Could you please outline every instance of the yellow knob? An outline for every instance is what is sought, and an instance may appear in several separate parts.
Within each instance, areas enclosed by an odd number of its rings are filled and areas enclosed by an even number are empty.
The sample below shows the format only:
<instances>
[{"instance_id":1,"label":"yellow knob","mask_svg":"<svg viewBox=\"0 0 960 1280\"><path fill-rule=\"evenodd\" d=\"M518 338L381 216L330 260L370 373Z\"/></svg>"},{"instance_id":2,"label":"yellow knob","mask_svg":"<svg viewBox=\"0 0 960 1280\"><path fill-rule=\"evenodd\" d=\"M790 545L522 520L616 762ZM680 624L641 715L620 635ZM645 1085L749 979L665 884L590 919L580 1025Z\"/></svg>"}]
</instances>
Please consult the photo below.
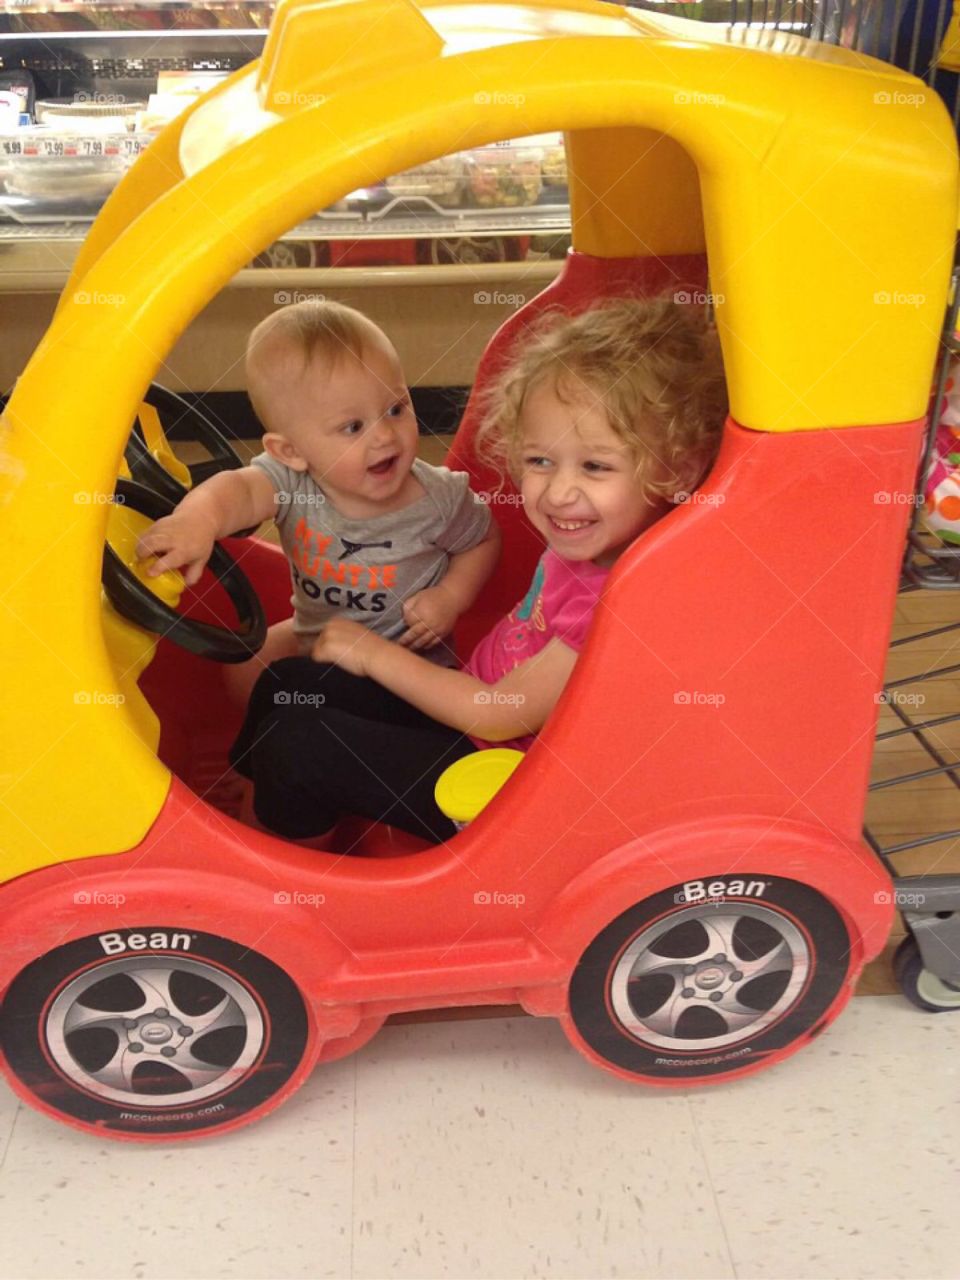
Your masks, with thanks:
<instances>
[{"instance_id":1,"label":"yellow knob","mask_svg":"<svg viewBox=\"0 0 960 1280\"><path fill-rule=\"evenodd\" d=\"M507 748L493 748L474 753L459 760L447 768L437 781L435 788L436 803L443 813L453 821L462 824L472 821L506 782L524 757L524 752Z\"/></svg>"}]
</instances>

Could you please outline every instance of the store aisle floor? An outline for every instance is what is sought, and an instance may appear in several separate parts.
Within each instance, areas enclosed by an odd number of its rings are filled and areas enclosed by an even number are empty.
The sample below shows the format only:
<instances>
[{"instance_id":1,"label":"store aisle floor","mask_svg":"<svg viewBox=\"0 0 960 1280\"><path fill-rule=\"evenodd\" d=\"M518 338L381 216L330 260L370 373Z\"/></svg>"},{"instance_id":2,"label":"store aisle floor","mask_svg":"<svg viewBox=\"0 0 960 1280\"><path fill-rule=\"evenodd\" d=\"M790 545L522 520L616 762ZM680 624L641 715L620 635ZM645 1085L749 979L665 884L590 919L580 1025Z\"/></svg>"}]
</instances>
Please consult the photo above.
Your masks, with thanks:
<instances>
[{"instance_id":1,"label":"store aisle floor","mask_svg":"<svg viewBox=\"0 0 960 1280\"><path fill-rule=\"evenodd\" d=\"M923 1015L897 996L854 1000L836 1024L801 1054L767 1073L713 1090L668 1094L634 1088L592 1068L568 1046L556 1022L522 1018L389 1026L356 1055L316 1071L303 1089L271 1118L229 1137L170 1147L103 1143L56 1125L0 1093L0 1276L7 1280L89 1277L93 1280L293 1280L297 1278L463 1277L692 1278L944 1278L958 1275L955 1220L960 1082L956 1059L957 1018Z\"/></svg>"}]
</instances>

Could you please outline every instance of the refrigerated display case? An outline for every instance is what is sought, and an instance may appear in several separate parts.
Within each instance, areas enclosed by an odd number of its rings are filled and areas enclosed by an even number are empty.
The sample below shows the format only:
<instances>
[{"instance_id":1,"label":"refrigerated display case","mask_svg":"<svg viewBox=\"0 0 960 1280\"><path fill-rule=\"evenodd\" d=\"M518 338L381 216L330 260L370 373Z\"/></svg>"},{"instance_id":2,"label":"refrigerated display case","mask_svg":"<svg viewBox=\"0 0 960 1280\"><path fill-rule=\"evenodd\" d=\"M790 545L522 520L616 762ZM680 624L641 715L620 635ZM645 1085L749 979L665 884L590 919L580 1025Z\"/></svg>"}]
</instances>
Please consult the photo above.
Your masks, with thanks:
<instances>
[{"instance_id":1,"label":"refrigerated display case","mask_svg":"<svg viewBox=\"0 0 960 1280\"><path fill-rule=\"evenodd\" d=\"M37 0L0 15L0 246L0 271L15 266L8 249L22 241L78 242L111 190L158 130L201 91L259 55L274 6L270 3L192 5L162 0L136 6L100 0L82 4ZM569 225L562 140L559 135L504 143L440 160L348 195L334 209L322 211L254 258L254 265L277 268L506 262L523 260L530 251L563 254Z\"/></svg>"}]
</instances>

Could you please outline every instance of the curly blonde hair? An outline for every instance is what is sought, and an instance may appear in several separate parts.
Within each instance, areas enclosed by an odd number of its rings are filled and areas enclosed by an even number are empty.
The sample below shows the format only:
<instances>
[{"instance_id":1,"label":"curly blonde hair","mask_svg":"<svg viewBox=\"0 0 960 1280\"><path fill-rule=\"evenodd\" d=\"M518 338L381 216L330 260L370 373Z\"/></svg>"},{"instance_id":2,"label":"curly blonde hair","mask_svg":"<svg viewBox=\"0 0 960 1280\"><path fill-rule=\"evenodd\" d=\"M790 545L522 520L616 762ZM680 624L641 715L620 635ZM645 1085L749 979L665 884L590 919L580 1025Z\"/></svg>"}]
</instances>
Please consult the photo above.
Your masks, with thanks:
<instances>
[{"instance_id":1,"label":"curly blonde hair","mask_svg":"<svg viewBox=\"0 0 960 1280\"><path fill-rule=\"evenodd\" d=\"M613 432L632 450L638 479L650 496L673 497L680 491L690 492L702 481L715 459L728 406L722 359L716 333L701 307L677 303L670 296L647 299L625 298L608 301L572 317L556 309L545 312L529 326L508 363L483 394L475 449L479 457L515 479L522 442L520 425L526 397L533 388L549 382L564 403L600 402ZM656 460L667 470L667 480L648 473L663 471L652 465Z\"/></svg>"}]
</instances>

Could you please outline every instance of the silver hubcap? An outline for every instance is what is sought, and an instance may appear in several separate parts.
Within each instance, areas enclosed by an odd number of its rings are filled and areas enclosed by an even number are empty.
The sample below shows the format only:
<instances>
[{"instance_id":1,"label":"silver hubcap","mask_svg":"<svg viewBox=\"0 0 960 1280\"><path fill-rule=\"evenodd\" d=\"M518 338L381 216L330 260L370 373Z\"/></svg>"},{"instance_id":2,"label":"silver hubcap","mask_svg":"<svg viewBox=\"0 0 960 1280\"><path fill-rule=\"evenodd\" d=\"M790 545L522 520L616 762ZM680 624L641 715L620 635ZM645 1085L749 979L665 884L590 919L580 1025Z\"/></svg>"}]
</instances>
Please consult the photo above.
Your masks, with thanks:
<instances>
[{"instance_id":1,"label":"silver hubcap","mask_svg":"<svg viewBox=\"0 0 960 1280\"><path fill-rule=\"evenodd\" d=\"M960 989L948 985L926 968L920 970L917 980L917 993L930 1004L952 1009L960 1008Z\"/></svg>"},{"instance_id":2,"label":"silver hubcap","mask_svg":"<svg viewBox=\"0 0 960 1280\"><path fill-rule=\"evenodd\" d=\"M800 930L776 911L760 905L730 902L713 905L697 905L671 914L640 933L623 952L612 974L610 994L613 1010L625 1029L645 1042L665 1049L690 1051L734 1045L766 1029L790 1007L804 988L810 969L810 950Z\"/></svg>"},{"instance_id":3,"label":"silver hubcap","mask_svg":"<svg viewBox=\"0 0 960 1280\"><path fill-rule=\"evenodd\" d=\"M264 1044L265 1028L259 1005L242 983L211 964L170 955L120 958L83 973L67 984L51 1005L46 1022L47 1044L57 1067L72 1083L107 1100L144 1106L181 1106L210 1098L236 1083L256 1061Z\"/></svg>"}]
</instances>

